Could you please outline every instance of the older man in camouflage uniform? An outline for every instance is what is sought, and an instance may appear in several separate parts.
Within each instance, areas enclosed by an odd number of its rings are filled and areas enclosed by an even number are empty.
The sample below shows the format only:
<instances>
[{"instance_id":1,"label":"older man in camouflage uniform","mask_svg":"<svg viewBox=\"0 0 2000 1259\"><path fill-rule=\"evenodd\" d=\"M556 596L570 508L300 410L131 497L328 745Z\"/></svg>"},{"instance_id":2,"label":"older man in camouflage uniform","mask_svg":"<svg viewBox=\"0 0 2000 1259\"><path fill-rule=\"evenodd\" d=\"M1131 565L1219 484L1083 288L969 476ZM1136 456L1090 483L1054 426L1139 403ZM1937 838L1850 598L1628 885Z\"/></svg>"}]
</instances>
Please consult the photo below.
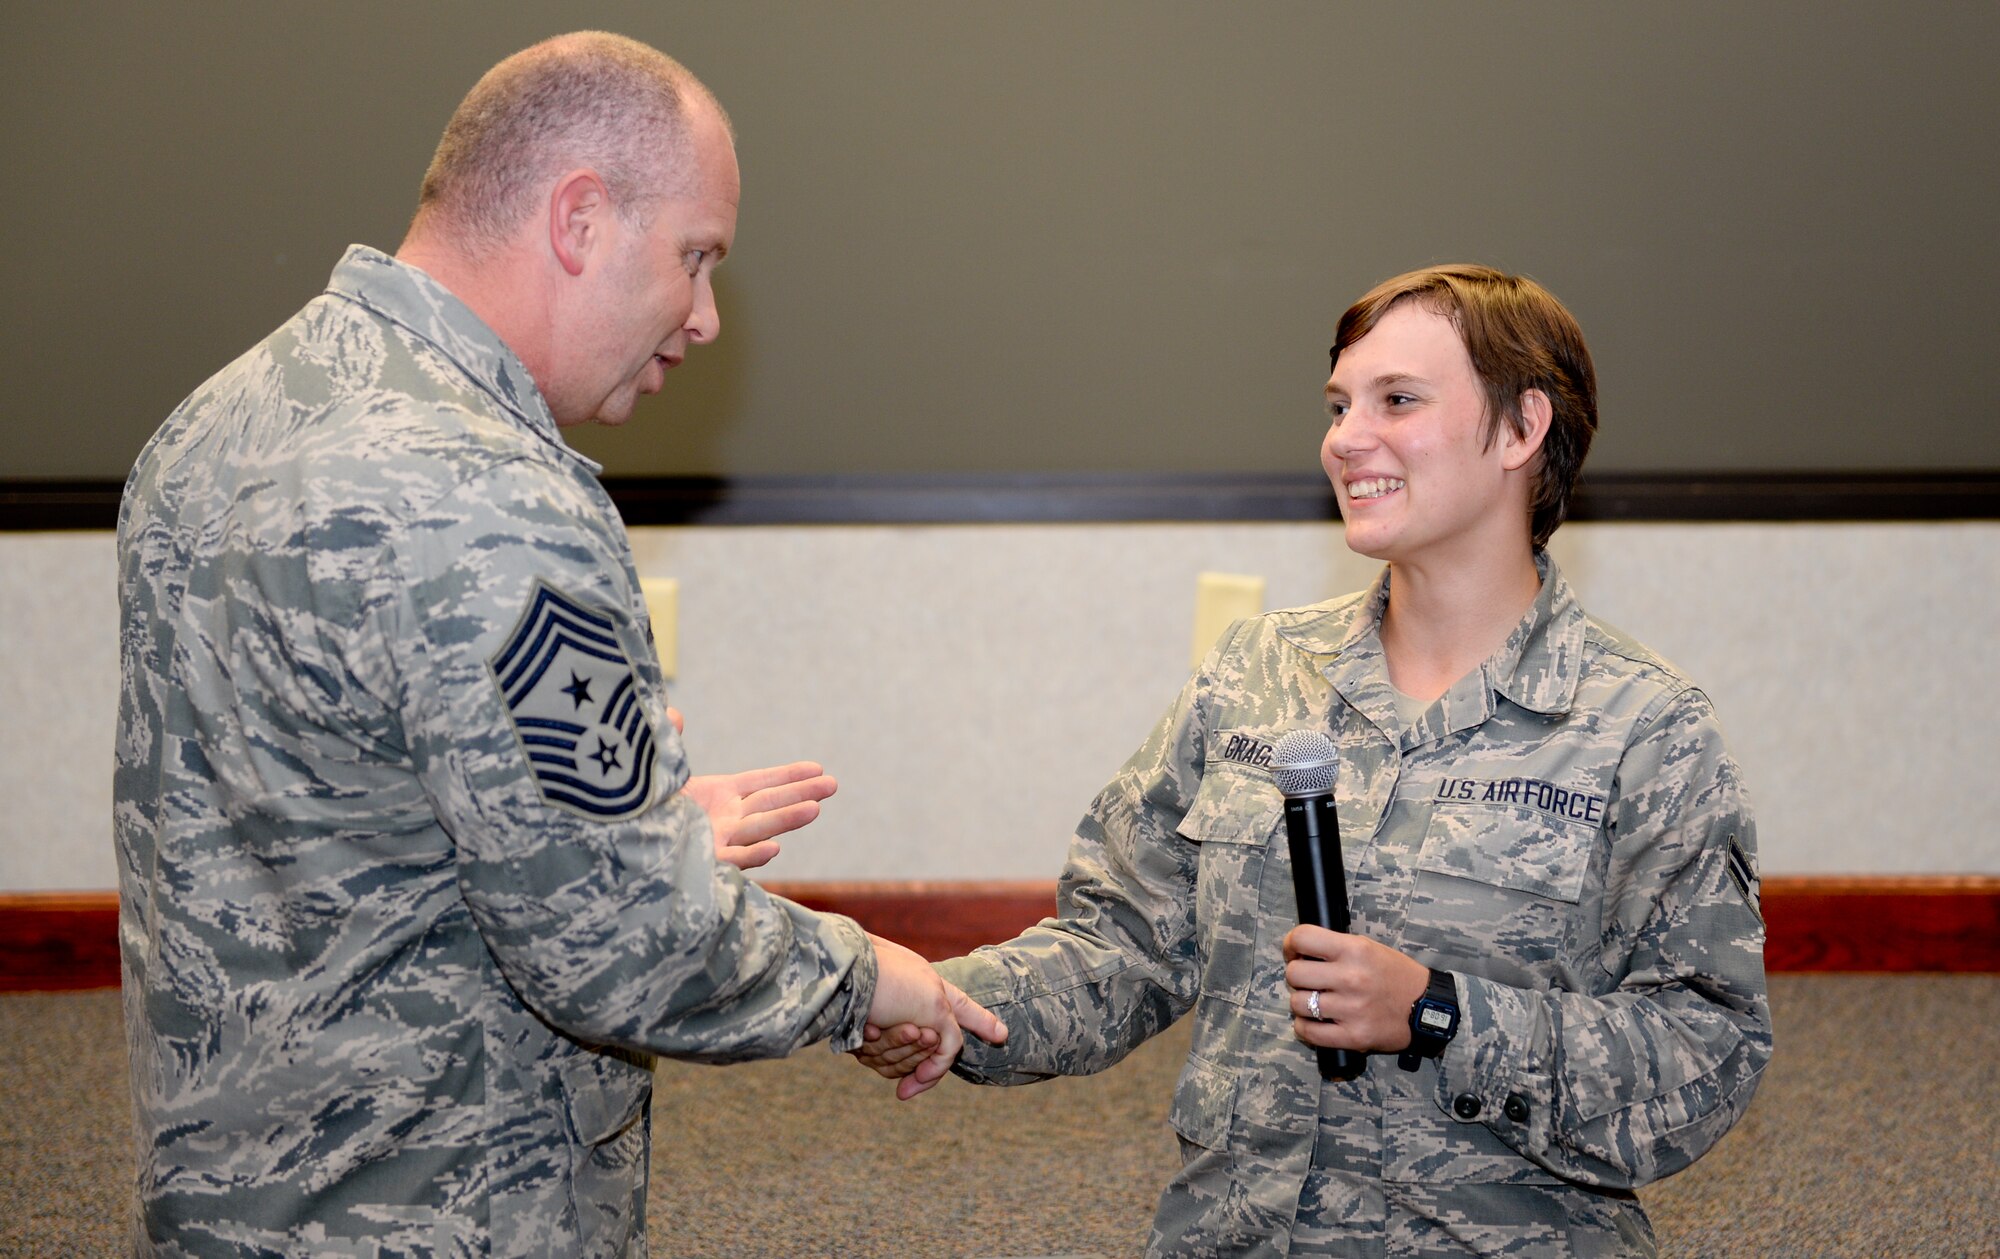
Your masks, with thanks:
<instances>
[{"instance_id":1,"label":"older man in camouflage uniform","mask_svg":"<svg viewBox=\"0 0 2000 1259\"><path fill-rule=\"evenodd\" d=\"M941 1077L963 1019L986 1035L1005 1032L908 952L768 894L719 861L708 821L693 799L623 528L590 463L565 445L558 424L623 420L685 352L718 333L710 275L734 235L738 181L725 118L701 84L652 48L590 33L530 48L482 78L447 129L400 257L352 248L323 296L191 396L148 445L129 481L120 519L123 678L116 783L123 958L138 1138L140 1250L166 1255L642 1255L653 1054L721 1063L784 1053L816 1039L851 1048L869 1019L923 1024L941 1053L921 1076ZM708 784L719 816L772 803Z\"/></svg>"},{"instance_id":2,"label":"older man in camouflage uniform","mask_svg":"<svg viewBox=\"0 0 2000 1259\"><path fill-rule=\"evenodd\" d=\"M1184 1163L1159 1204L1150 1253L1207 1256L1651 1255L1655 1243L1633 1189L1692 1163L1743 1113L1771 1049L1750 813L1707 697L1659 657L1584 612L1544 546L1595 429L1594 377L1574 322L1538 285L1483 268L1441 268L1388 281L1343 318L1328 395L1335 419L1324 451L1354 549L1390 561L1370 591L1233 625L1081 823L1061 879L1058 918L939 969L1010 1024L1004 1047L970 1041L955 1070L978 1083L1013 1084L1102 1070L1192 1009L1194 1042L1170 1108ZM1338 747L1336 794L1352 917L1351 934L1300 925L1273 745L1291 731L1325 731ZM1460 1026L1439 1053L1411 1059L1413 1006L1435 974L1455 996ZM1316 1046L1370 1053L1359 1079L1322 1079ZM870 1030L872 1066L893 1075L895 1035ZM1530 347L1516 373L1508 347Z\"/></svg>"}]
</instances>

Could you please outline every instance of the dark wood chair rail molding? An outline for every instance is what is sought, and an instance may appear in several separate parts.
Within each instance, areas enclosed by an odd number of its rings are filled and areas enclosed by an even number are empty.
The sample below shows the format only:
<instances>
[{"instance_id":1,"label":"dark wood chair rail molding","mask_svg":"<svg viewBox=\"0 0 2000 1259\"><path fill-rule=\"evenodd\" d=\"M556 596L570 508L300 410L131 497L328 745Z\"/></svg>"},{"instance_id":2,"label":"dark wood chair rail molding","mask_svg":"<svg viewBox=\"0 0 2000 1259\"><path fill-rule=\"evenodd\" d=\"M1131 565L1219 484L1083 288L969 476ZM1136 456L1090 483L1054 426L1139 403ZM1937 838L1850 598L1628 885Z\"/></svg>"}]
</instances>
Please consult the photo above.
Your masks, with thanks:
<instances>
[{"instance_id":1,"label":"dark wood chair rail molding","mask_svg":"<svg viewBox=\"0 0 2000 1259\"><path fill-rule=\"evenodd\" d=\"M629 525L709 525L1198 521L1325 521L1337 516L1330 489L1319 473L1275 473L888 474L606 477L604 484ZM1607 473L1584 476L1572 503L1571 518L1578 521L1923 521L2000 518L2000 470ZM116 481L16 479L0 479L0 532L114 529L122 486Z\"/></svg>"},{"instance_id":2,"label":"dark wood chair rail molding","mask_svg":"<svg viewBox=\"0 0 2000 1259\"><path fill-rule=\"evenodd\" d=\"M1766 962L1772 972L2000 972L2000 876L1772 876L1763 883L1763 903L1769 931ZM1055 911L1055 881L769 883L770 889L816 909L847 914L875 933L903 942L932 960L958 955L984 943L999 942ZM59 990L116 986L119 982L116 895L106 892L0 894L0 991Z\"/></svg>"}]
</instances>

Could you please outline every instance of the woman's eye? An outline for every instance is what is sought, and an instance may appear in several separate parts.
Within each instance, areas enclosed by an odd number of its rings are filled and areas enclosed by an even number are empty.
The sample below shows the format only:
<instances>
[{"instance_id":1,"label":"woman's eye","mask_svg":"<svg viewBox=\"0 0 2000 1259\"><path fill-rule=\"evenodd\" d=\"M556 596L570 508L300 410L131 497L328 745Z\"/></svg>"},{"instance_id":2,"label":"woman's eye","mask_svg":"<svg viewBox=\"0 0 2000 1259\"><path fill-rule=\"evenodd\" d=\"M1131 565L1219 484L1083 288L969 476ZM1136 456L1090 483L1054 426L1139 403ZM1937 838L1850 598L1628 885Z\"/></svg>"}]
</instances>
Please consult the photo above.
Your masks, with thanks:
<instances>
[{"instance_id":1,"label":"woman's eye","mask_svg":"<svg viewBox=\"0 0 2000 1259\"><path fill-rule=\"evenodd\" d=\"M1415 398L1411 395L1403 393L1395 393L1388 396L1387 401L1392 406L1401 406L1410 404L1415 402Z\"/></svg>"},{"instance_id":2,"label":"woman's eye","mask_svg":"<svg viewBox=\"0 0 2000 1259\"><path fill-rule=\"evenodd\" d=\"M1326 405L1326 410L1331 419L1338 421L1343 418L1349 408L1349 404L1344 401L1329 401Z\"/></svg>"}]
</instances>

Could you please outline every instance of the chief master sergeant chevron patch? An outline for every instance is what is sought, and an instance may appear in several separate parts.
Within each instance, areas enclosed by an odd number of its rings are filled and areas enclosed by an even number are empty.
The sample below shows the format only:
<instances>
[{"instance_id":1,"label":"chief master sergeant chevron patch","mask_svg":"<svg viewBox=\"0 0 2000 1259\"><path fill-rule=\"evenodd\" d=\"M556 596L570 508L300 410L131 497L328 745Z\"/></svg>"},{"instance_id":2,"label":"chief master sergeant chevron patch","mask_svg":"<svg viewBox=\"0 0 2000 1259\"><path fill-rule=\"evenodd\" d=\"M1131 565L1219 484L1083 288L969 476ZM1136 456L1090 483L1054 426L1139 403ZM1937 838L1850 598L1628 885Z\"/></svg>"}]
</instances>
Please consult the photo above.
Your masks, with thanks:
<instances>
[{"instance_id":1,"label":"chief master sergeant chevron patch","mask_svg":"<svg viewBox=\"0 0 2000 1259\"><path fill-rule=\"evenodd\" d=\"M539 581L528 607L490 666L503 695L521 745L546 801L594 820L615 820L635 815L649 805L653 778L653 735L638 694L635 671L617 639L612 620Z\"/></svg>"}]
</instances>

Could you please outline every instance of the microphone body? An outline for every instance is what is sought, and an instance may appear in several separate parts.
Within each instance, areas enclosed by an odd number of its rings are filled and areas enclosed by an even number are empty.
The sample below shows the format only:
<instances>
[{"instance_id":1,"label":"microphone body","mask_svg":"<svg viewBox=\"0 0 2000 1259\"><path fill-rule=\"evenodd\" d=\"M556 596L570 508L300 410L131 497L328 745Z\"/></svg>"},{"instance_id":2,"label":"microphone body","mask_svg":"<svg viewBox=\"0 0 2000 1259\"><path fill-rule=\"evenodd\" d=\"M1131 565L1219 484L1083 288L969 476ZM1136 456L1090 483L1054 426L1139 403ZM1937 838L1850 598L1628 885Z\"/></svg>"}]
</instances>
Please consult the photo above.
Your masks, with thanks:
<instances>
[{"instance_id":1,"label":"microphone body","mask_svg":"<svg viewBox=\"0 0 2000 1259\"><path fill-rule=\"evenodd\" d=\"M1336 765L1333 741L1320 731L1293 731L1279 740L1272 758L1274 778L1285 799L1284 808L1299 918L1300 922L1346 933L1351 927L1333 787ZM1366 1054L1356 1051L1315 1046L1321 1077L1327 1080L1352 1080L1365 1070Z\"/></svg>"}]
</instances>

